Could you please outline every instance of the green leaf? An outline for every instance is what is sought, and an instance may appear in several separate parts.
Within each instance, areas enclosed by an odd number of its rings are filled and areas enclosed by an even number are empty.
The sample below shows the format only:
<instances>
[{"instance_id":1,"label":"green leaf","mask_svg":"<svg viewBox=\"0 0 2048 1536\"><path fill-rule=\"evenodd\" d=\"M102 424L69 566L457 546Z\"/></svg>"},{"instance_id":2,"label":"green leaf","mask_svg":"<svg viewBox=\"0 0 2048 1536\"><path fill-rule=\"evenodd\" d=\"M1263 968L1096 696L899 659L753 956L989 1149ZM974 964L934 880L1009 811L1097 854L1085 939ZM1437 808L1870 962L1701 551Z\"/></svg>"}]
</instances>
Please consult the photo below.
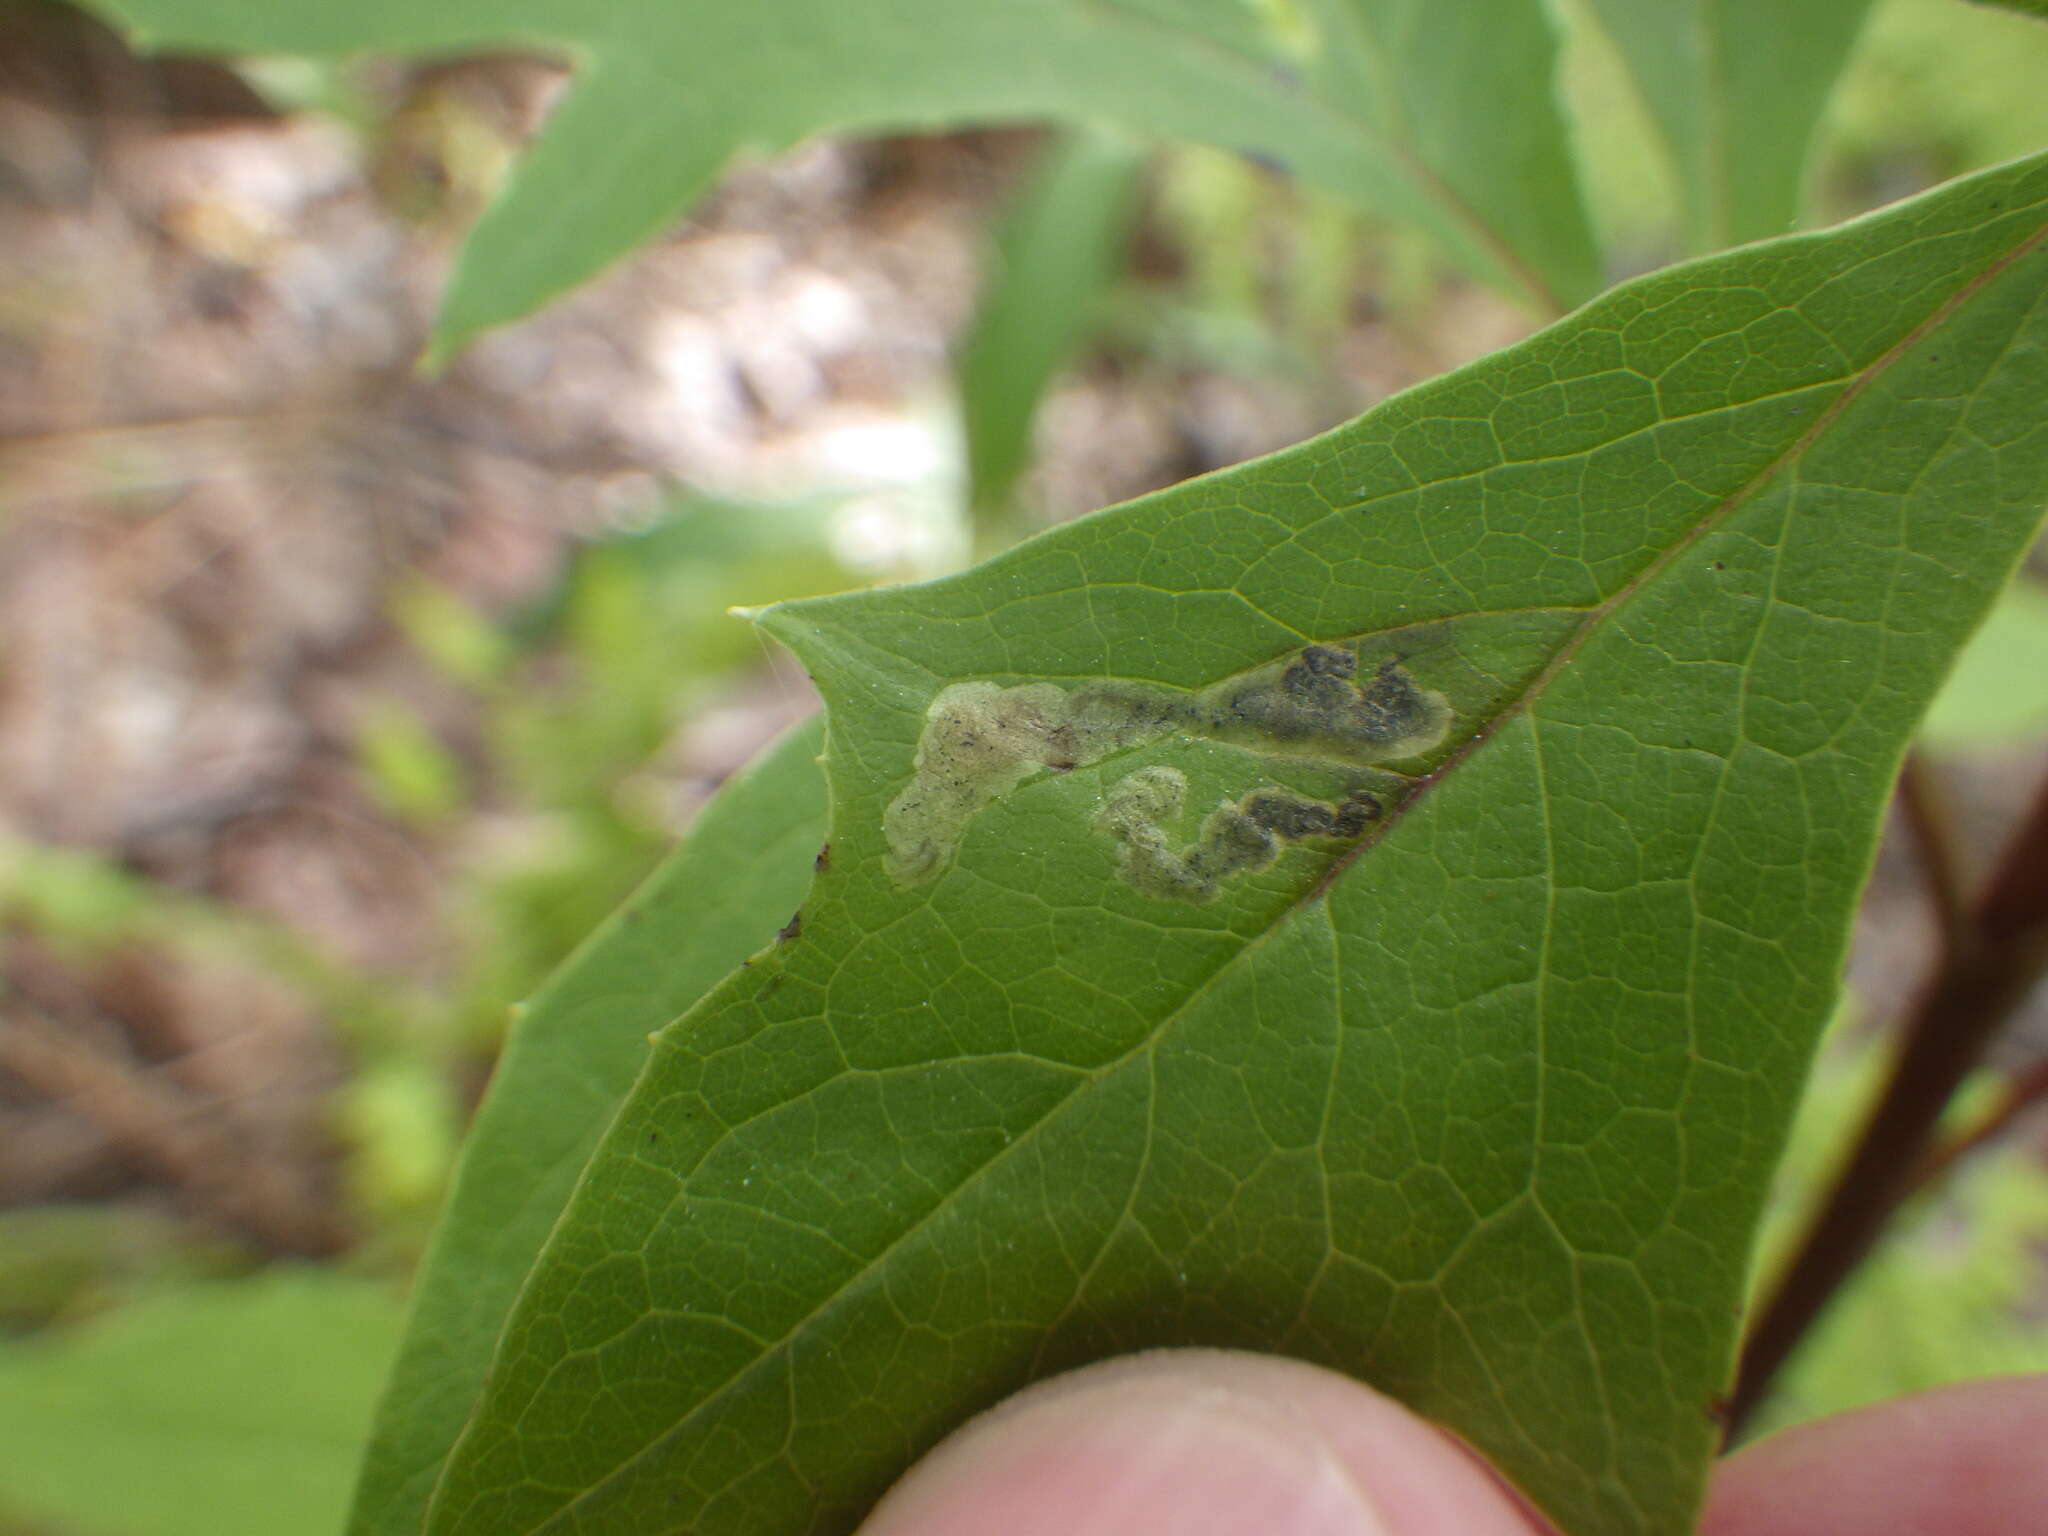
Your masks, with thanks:
<instances>
[{"instance_id":1,"label":"green leaf","mask_svg":"<svg viewBox=\"0 0 2048 1536\"><path fill-rule=\"evenodd\" d=\"M1848 57L1871 0L1705 0L1589 0L1618 46L1676 163L1691 249L1706 250L1781 234L1798 224L1810 146L1831 92Z\"/></svg>"},{"instance_id":2,"label":"green leaf","mask_svg":"<svg viewBox=\"0 0 2048 1536\"><path fill-rule=\"evenodd\" d=\"M483 1384L489 1356L519 1288L588 1157L648 1055L648 1033L673 1019L774 934L803 896L824 834L824 784L816 762L822 726L815 720L791 732L707 805L684 843L522 1009L465 1149L455 1191L416 1289L403 1349L383 1398L349 1528L360 1535L418 1531L430 1489Z\"/></svg>"},{"instance_id":3,"label":"green leaf","mask_svg":"<svg viewBox=\"0 0 2048 1536\"><path fill-rule=\"evenodd\" d=\"M1587 228L1578 178L1556 97L1557 40L1548 7L1519 0L1471 0L1449 5L1432 0L1253 0L1252 9L1299 15L1320 42L1305 66L1323 98L1367 112L1412 171L1452 206L1475 210L1492 231L1501 260L1528 268L1534 283L1567 306L1589 296L1598 285L1596 254ZM1366 213L1402 212L1396 205L1359 204Z\"/></svg>"},{"instance_id":4,"label":"green leaf","mask_svg":"<svg viewBox=\"0 0 2048 1536\"><path fill-rule=\"evenodd\" d=\"M566 47L579 63L576 84L464 248L441 314L434 348L442 356L486 328L517 318L581 281L659 229L698 198L735 155L779 150L817 132L875 132L1048 118L1112 122L1139 134L1198 139L1264 156L1364 208L1425 226L1472 270L1541 308L1561 309L1597 286L1597 265L1549 90L1552 43L1539 0L1474 0L1455 23L1416 0L1355 5L1357 16L1385 20L1373 59L1398 86L1331 97L1304 89L1287 65L1285 42L1232 0L865 0L771 0L739 5L650 0L386 0L99 0L149 46L322 54L364 49L441 52L513 44ZM1462 97L1463 80L1512 82L1484 133L1454 125L1450 106L1407 120L1407 98L1436 90Z\"/></svg>"},{"instance_id":5,"label":"green leaf","mask_svg":"<svg viewBox=\"0 0 2048 1536\"><path fill-rule=\"evenodd\" d=\"M431 1505L429 1532L844 1532L912 1458L1024 1381L1113 1352L1184 1343L1272 1349L1349 1369L1458 1431L1573 1533L1684 1531L1713 1448L1761 1198L1834 986L1881 806L1914 720L2030 535L2048 492L2048 159L1972 178L1842 229L1706 259L1630 283L1549 330L1298 447L1062 527L956 579L771 608L762 623L797 649L827 696L833 858L788 938L670 1027L546 1246Z\"/></svg>"},{"instance_id":6,"label":"green leaf","mask_svg":"<svg viewBox=\"0 0 2048 1536\"><path fill-rule=\"evenodd\" d=\"M960 363L961 402L973 505L995 521L1030 459L1032 425L1044 390L1090 329L1097 299L1120 269L1137 207L1145 152L1129 139L1097 130L1070 130L1049 146L1004 222L994 264Z\"/></svg>"},{"instance_id":7,"label":"green leaf","mask_svg":"<svg viewBox=\"0 0 2048 1536\"><path fill-rule=\"evenodd\" d=\"M138 1302L71 1330L0 1347L0 1504L104 1536L326 1536L338 1530L376 1387L397 1344L400 1308L387 1286L305 1270L191 1287Z\"/></svg>"}]
</instances>

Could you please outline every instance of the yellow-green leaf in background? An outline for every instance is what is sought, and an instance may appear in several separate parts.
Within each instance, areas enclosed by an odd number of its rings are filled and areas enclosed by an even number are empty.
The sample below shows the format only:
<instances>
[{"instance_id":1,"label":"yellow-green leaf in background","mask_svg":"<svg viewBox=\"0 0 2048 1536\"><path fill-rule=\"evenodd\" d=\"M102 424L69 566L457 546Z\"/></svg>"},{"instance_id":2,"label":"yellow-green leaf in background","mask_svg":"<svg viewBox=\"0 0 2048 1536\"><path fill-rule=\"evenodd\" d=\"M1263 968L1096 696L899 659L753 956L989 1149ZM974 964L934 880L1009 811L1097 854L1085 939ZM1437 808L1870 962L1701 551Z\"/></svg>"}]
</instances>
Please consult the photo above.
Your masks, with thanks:
<instances>
[{"instance_id":1,"label":"yellow-green leaf in background","mask_svg":"<svg viewBox=\"0 0 2048 1536\"><path fill-rule=\"evenodd\" d=\"M1197 139L1257 155L1367 210L1427 228L1468 268L1541 310L1568 308L1598 286L1598 269L1552 89L1553 31L1540 0L1473 0L1452 8L1408 0L1324 0L1266 8L1269 19L1232 0L765 0L741 4L662 0L96 0L144 44L165 48L330 55L366 50L425 53L519 45L563 50L577 65L573 87L467 242L442 308L435 347L444 355L484 329L519 317L599 270L681 214L738 155L774 152L820 132L878 132L1051 119L1107 122L1135 134Z\"/></svg>"}]
</instances>

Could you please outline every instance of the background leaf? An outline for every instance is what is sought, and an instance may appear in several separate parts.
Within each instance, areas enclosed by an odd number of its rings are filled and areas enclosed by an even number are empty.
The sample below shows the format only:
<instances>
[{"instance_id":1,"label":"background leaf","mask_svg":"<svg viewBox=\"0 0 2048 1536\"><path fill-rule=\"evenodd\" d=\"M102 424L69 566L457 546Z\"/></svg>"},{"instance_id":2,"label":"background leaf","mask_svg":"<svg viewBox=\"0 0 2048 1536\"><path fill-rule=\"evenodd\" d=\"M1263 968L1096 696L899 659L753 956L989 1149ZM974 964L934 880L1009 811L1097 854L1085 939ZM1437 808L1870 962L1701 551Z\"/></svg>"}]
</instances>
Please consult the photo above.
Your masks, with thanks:
<instances>
[{"instance_id":1,"label":"background leaf","mask_svg":"<svg viewBox=\"0 0 2048 1536\"><path fill-rule=\"evenodd\" d=\"M1122 266L1142 187L1143 149L1125 137L1081 128L1065 133L1047 147L1005 220L971 332L961 352L960 385L972 503L995 520L1029 460L1032 424L1043 392L1095 321L1097 300Z\"/></svg>"},{"instance_id":2,"label":"background leaf","mask_svg":"<svg viewBox=\"0 0 2048 1536\"><path fill-rule=\"evenodd\" d=\"M684 843L523 1008L469 1137L454 1192L417 1285L403 1351L385 1393L358 1489L351 1530L359 1532L416 1532L433 1482L482 1385L489 1356L527 1269L566 1202L577 1175L648 1055L648 1033L673 1019L772 935L803 896L822 840L824 784L815 761L823 729L816 719L793 731L707 804Z\"/></svg>"},{"instance_id":3,"label":"background leaf","mask_svg":"<svg viewBox=\"0 0 2048 1536\"><path fill-rule=\"evenodd\" d=\"M1715 1440L1761 1199L1834 987L1881 806L1915 720L2032 533L2048 490L2048 161L2036 157L1841 228L1702 260L1627 284L1559 325L1299 447L1061 528L954 580L771 608L763 622L802 654L828 699L833 858L789 937L668 1029L541 1257L430 1510L432 1532L845 1531L905 1464L963 1418L1028 1380L1118 1350L1192 1343L1272 1348L1350 1369L1459 1431L1574 1533L1686 1530ZM1195 903L1145 893L1100 817L1170 772L1189 785L1181 816L1155 805L1169 849L1203 838L1210 806L1377 794L1386 813L1353 846L1307 837ZM1241 724L1275 667L1342 670L1314 641L1445 695L1450 732L1417 758L1347 769ZM979 707L1026 686L978 742L1017 771L920 883L901 886L905 795L934 700L967 679ZM1030 720L1071 718L1082 693L1155 704L1172 727L1062 762Z\"/></svg>"},{"instance_id":4,"label":"background leaf","mask_svg":"<svg viewBox=\"0 0 2048 1536\"><path fill-rule=\"evenodd\" d=\"M516 43L567 48L579 64L575 86L466 243L440 317L437 348L443 354L486 328L516 318L589 276L686 209L736 154L773 152L819 131L867 132L1051 118L1110 121L1136 133L1204 140L1262 156L1366 209L1417 223L1439 237L1468 268L1545 309L1576 303L1597 285L1597 266L1549 85L1554 48L1539 0L1477 0L1453 23L1417 2L1318 7L1349 25L1342 58L1362 53L1373 21L1379 89L1348 61L1341 91L1304 89L1302 72L1323 55L1323 39L1254 24L1252 8L1204 0L879 0L858 6L803 0L736 6L652 0L371 0L339 7L322 0L101 0L149 46L326 54L356 50L445 51ZM1411 119L1408 98L1441 91L1473 105L1471 90L1506 82L1504 95L1484 102L1488 131L1458 126L1448 103Z\"/></svg>"},{"instance_id":5,"label":"background leaf","mask_svg":"<svg viewBox=\"0 0 2048 1536\"><path fill-rule=\"evenodd\" d=\"M1846 62L1871 0L1804 0L1789 6L1773 0L1590 0L1591 7L1619 47L1676 164L1690 247L1703 251L1782 234L1799 222L1810 146L1834 85Z\"/></svg>"},{"instance_id":6,"label":"background leaf","mask_svg":"<svg viewBox=\"0 0 2048 1536\"><path fill-rule=\"evenodd\" d=\"M397 1344L400 1311L389 1286L311 1272L286 1271L167 1292L66 1331L0 1346L0 1503L99 1536L329 1536L338 1530L375 1391Z\"/></svg>"}]
</instances>

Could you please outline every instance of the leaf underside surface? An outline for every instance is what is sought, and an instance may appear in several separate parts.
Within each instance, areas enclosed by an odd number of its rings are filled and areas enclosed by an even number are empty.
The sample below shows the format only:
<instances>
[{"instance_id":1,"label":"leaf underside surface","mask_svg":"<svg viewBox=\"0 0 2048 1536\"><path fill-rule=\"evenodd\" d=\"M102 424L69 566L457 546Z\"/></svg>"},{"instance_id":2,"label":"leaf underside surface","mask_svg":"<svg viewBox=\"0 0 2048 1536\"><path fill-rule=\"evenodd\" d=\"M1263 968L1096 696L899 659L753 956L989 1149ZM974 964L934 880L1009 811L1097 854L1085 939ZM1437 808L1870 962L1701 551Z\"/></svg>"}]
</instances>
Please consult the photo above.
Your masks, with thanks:
<instances>
[{"instance_id":1,"label":"leaf underside surface","mask_svg":"<svg viewBox=\"0 0 2048 1536\"><path fill-rule=\"evenodd\" d=\"M566 51L577 68L572 89L465 244L442 306L434 347L442 357L483 330L519 317L593 274L684 212L737 156L777 152L815 133L919 130L1044 119L1101 121L1138 134L1193 139L1257 155L1367 211L1428 229L1463 266L1537 308L1556 312L1593 292L1599 268L1551 86L1555 41L1541 0L1476 0L1451 8L1414 0L1312 0L1293 39L1255 22L1250 7L1207 0L772 0L740 5L694 0L362 0L95 0L145 45L162 48L326 54L473 50L511 45Z\"/></svg>"},{"instance_id":2,"label":"leaf underside surface","mask_svg":"<svg viewBox=\"0 0 2048 1536\"><path fill-rule=\"evenodd\" d=\"M826 695L832 855L787 934L670 1027L589 1166L526 1287L430 1507L433 1533L845 1532L907 1464L970 1414L1034 1378L1118 1351L1191 1344L1271 1349L1349 1370L1465 1436L1571 1533L1686 1531L1717 1436L1759 1205L1834 987L1881 806L1914 721L2032 534L2048 491L2048 159L1971 177L1842 228L1710 257L1627 284L1550 329L1294 449L1080 520L947 581L775 607L761 621L801 655Z\"/></svg>"}]
</instances>

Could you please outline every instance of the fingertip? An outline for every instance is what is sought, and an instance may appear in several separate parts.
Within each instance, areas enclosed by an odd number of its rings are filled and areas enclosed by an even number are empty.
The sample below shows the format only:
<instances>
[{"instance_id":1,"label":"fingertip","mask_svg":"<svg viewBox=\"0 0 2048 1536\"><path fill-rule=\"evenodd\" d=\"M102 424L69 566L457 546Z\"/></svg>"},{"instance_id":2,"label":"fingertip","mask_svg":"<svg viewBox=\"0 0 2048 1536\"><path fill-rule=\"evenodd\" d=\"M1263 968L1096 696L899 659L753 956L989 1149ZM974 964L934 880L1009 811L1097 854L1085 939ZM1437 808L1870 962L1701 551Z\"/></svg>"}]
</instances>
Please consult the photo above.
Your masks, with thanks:
<instances>
[{"instance_id":1,"label":"fingertip","mask_svg":"<svg viewBox=\"0 0 2048 1536\"><path fill-rule=\"evenodd\" d=\"M1448 1437L1390 1400L1341 1375L1297 1361L1217 1351L1181 1349L1113 1360L1040 1384L966 1426L923 1461L887 1496L862 1529L862 1536L1114 1536L1155 1531L1191 1536L1418 1536L1452 1531L1464 1536L1528 1536L1535 1529L1485 1468Z\"/></svg>"},{"instance_id":2,"label":"fingertip","mask_svg":"<svg viewBox=\"0 0 2048 1536\"><path fill-rule=\"evenodd\" d=\"M1944 1536L2005 1536L2044 1528L2048 1501L2048 1374L1977 1382L1931 1391L1788 1429L1743 1449L1724 1463L1715 1476L1701 1528L1702 1536L1898 1536L1937 1531Z\"/></svg>"}]
</instances>

